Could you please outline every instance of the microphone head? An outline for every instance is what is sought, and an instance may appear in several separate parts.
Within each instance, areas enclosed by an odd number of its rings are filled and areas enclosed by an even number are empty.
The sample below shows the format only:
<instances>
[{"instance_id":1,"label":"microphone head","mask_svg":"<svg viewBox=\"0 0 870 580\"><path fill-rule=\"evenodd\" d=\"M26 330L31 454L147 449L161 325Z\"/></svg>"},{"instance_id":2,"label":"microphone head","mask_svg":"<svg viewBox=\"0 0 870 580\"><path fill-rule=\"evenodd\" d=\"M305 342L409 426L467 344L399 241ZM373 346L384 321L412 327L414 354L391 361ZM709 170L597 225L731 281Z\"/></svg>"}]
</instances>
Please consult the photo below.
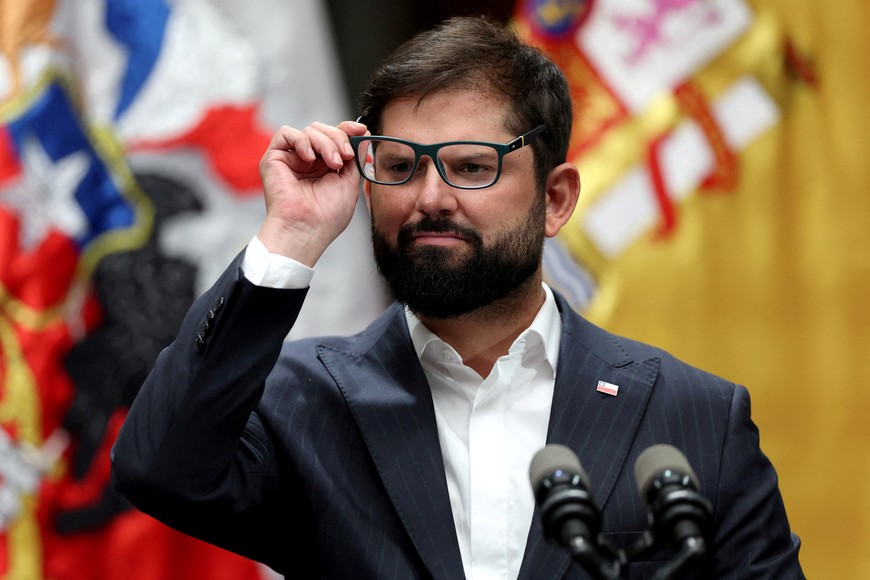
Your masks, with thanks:
<instances>
[{"instance_id":1,"label":"microphone head","mask_svg":"<svg viewBox=\"0 0 870 580\"><path fill-rule=\"evenodd\" d=\"M643 497L647 497L651 486L658 475L667 470L673 471L689 477L696 490L699 488L699 482L683 453L674 446L663 444L657 444L648 448L641 453L636 462L634 472L637 487Z\"/></svg>"},{"instance_id":2,"label":"microphone head","mask_svg":"<svg viewBox=\"0 0 870 580\"><path fill-rule=\"evenodd\" d=\"M558 444L549 444L537 452L530 463L529 476L533 490L537 495L539 487L544 480L558 470L575 475L579 475L586 489L590 488L588 476L583 469L577 456L571 449L566 446Z\"/></svg>"}]
</instances>

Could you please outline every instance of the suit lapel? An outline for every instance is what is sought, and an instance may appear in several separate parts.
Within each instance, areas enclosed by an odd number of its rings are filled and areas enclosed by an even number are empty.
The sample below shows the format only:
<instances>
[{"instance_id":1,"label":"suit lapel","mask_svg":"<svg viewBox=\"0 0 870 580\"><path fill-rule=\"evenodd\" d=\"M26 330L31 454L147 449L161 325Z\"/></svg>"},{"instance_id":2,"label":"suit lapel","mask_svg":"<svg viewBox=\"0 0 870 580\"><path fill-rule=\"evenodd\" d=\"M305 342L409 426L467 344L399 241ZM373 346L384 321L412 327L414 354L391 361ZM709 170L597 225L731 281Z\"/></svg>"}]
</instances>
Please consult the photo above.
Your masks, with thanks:
<instances>
[{"instance_id":1,"label":"suit lapel","mask_svg":"<svg viewBox=\"0 0 870 580\"><path fill-rule=\"evenodd\" d=\"M342 352L323 346L318 349L321 359L341 390L358 425L385 487L407 531L422 559L434 577L453 580L464 575L453 519L429 386L409 337L401 308L395 307L364 333L359 352Z\"/></svg>"},{"instance_id":2,"label":"suit lapel","mask_svg":"<svg viewBox=\"0 0 870 580\"><path fill-rule=\"evenodd\" d=\"M454 526L429 387L410 340L401 308L394 308L365 332L356 352L343 352L322 345L317 352L343 393L363 435L385 487L423 561L436 579L462 578L464 574ZM658 373L659 359L632 361L615 337L582 319L557 295L557 302L562 313L563 325L557 375L547 439L548 443L561 443L573 448L589 476L593 495L600 507L605 504L623 468ZM519 579L563 576L572 562L566 551L544 539L538 512L533 518ZM595 391L599 379L620 386L617 397Z\"/></svg>"},{"instance_id":3,"label":"suit lapel","mask_svg":"<svg viewBox=\"0 0 870 580\"><path fill-rule=\"evenodd\" d=\"M563 325L557 375L547 438L547 442L567 445L577 453L582 466L589 476L593 496L600 508L604 506L624 465L658 373L659 359L632 361L616 338L577 316L562 300L557 297L563 320ZM545 540L539 514L536 509L519 578L544 577L557 578L563 576L571 561L567 551ZM619 386L618 394L614 396L596 392L599 379Z\"/></svg>"}]
</instances>

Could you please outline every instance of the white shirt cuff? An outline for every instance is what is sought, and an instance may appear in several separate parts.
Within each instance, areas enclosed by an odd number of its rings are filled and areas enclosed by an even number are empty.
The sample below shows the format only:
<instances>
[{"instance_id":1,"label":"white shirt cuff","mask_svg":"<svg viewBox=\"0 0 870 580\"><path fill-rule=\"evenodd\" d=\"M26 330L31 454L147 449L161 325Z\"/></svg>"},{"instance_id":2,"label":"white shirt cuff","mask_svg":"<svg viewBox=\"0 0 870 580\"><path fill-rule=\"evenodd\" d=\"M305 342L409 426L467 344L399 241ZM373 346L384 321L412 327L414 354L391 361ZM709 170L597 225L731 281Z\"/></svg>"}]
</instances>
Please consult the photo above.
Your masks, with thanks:
<instances>
[{"instance_id":1,"label":"white shirt cuff","mask_svg":"<svg viewBox=\"0 0 870 580\"><path fill-rule=\"evenodd\" d=\"M270 252L255 235L246 249L242 264L242 269L246 278L255 285L273 288L290 289L301 289L309 286L314 273L313 269L291 258Z\"/></svg>"}]
</instances>

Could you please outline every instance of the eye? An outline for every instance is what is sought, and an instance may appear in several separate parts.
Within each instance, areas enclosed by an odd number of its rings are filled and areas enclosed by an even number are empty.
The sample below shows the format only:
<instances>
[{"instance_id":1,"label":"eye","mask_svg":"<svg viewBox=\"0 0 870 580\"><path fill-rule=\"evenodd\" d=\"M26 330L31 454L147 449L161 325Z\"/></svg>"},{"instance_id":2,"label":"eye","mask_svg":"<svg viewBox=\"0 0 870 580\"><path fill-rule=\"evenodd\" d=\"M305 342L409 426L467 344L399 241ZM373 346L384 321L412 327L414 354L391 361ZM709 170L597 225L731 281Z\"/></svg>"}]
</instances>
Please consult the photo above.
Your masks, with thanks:
<instances>
[{"instance_id":1,"label":"eye","mask_svg":"<svg viewBox=\"0 0 870 580\"><path fill-rule=\"evenodd\" d=\"M472 163L468 163L458 168L458 172L472 174L478 174L493 170L492 167L480 164Z\"/></svg>"},{"instance_id":2,"label":"eye","mask_svg":"<svg viewBox=\"0 0 870 580\"><path fill-rule=\"evenodd\" d=\"M407 173L410 169L412 165L409 161L403 161L401 162L393 163L387 167L388 170L393 172L400 173Z\"/></svg>"},{"instance_id":3,"label":"eye","mask_svg":"<svg viewBox=\"0 0 870 580\"><path fill-rule=\"evenodd\" d=\"M388 140L373 140L375 171L377 179L387 182L400 182L405 180L413 170L416 158L415 150L406 143Z\"/></svg>"},{"instance_id":4,"label":"eye","mask_svg":"<svg viewBox=\"0 0 870 580\"><path fill-rule=\"evenodd\" d=\"M392 154L388 155L378 154L376 158L376 164L378 175L383 179L392 179L401 180L410 173L413 168L414 162L413 156L394 155Z\"/></svg>"}]
</instances>

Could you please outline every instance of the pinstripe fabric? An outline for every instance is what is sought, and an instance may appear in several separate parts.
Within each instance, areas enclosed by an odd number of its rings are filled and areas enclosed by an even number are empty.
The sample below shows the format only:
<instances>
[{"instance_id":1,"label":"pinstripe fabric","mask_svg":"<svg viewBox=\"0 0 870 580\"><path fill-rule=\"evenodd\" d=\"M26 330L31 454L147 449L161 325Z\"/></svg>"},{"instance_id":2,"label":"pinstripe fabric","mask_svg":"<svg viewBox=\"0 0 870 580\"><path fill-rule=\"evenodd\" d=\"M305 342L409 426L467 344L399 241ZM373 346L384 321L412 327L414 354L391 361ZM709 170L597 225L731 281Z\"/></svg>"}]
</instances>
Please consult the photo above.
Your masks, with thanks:
<instances>
[{"instance_id":1,"label":"pinstripe fabric","mask_svg":"<svg viewBox=\"0 0 870 580\"><path fill-rule=\"evenodd\" d=\"M279 358L274 341L286 333L302 294L292 291L265 291L239 279L233 266L192 309L174 345L164 352L129 416L115 448L113 468L116 484L136 505L177 528L266 563L292 578L463 578L463 570L455 534L429 388L410 341L401 308L394 306L360 335L306 340L286 344ZM556 296L563 319L563 336L547 441L572 446L591 478L593 494L603 508L606 537L626 548L647 528L646 512L634 486L631 470L639 453L653 443L670 443L682 449L699 476L703 492L716 504L716 556L697 577L801 578L772 466L760 452L745 390L679 362L659 350L611 335L578 317ZM537 516L533 521L520 578L586 578L564 552L544 540ZM227 300L205 349L196 352L190 345L211 304L222 296ZM631 567L631 578L650 577L667 553L659 549ZM620 386L616 397L595 392L598 379Z\"/></svg>"},{"instance_id":2,"label":"pinstripe fabric","mask_svg":"<svg viewBox=\"0 0 870 580\"><path fill-rule=\"evenodd\" d=\"M450 578L463 577L462 566L449 503L449 498L434 416L434 410L427 382L414 353L403 323L387 325L385 333L363 354L342 352L322 346L318 348L319 356L340 389L357 424L380 477L401 521L426 565L435 577Z\"/></svg>"}]
</instances>

